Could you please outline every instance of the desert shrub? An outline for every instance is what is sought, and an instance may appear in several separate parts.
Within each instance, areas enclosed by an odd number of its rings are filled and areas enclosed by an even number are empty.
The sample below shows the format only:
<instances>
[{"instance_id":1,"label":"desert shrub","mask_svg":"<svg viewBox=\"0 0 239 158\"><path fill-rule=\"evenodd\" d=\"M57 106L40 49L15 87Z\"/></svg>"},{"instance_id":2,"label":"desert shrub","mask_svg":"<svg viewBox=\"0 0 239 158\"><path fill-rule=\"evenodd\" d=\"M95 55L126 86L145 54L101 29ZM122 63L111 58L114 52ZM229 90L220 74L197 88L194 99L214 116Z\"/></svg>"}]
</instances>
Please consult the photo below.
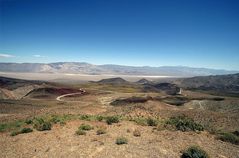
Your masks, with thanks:
<instances>
[{"instance_id":1,"label":"desert shrub","mask_svg":"<svg viewBox=\"0 0 239 158\"><path fill-rule=\"evenodd\" d=\"M86 115L80 115L79 118L80 120L93 121L98 120L96 121L101 121L105 118L103 116L99 115L88 115L84 114Z\"/></svg>"},{"instance_id":2,"label":"desert shrub","mask_svg":"<svg viewBox=\"0 0 239 158\"><path fill-rule=\"evenodd\" d=\"M10 136L15 136L19 134L19 131L15 131L11 132Z\"/></svg>"},{"instance_id":3,"label":"desert shrub","mask_svg":"<svg viewBox=\"0 0 239 158\"><path fill-rule=\"evenodd\" d=\"M119 121L119 117L117 116L109 116L107 117L106 118L106 123L110 125L113 123L118 123Z\"/></svg>"},{"instance_id":4,"label":"desert shrub","mask_svg":"<svg viewBox=\"0 0 239 158\"><path fill-rule=\"evenodd\" d=\"M239 137L232 133L221 133L219 137L219 139L223 141L232 143L233 144L239 145Z\"/></svg>"},{"instance_id":5,"label":"desert shrub","mask_svg":"<svg viewBox=\"0 0 239 158\"><path fill-rule=\"evenodd\" d=\"M233 132L234 135L239 136L239 130L237 130Z\"/></svg>"},{"instance_id":6,"label":"desert shrub","mask_svg":"<svg viewBox=\"0 0 239 158\"><path fill-rule=\"evenodd\" d=\"M0 132L3 132L11 130L18 130L24 123L24 121L18 120L17 121L5 123L3 123L1 124L0 122Z\"/></svg>"},{"instance_id":7,"label":"desert shrub","mask_svg":"<svg viewBox=\"0 0 239 158\"><path fill-rule=\"evenodd\" d=\"M50 122L48 121L46 121L42 118L36 118L33 126L36 130L41 131L47 130L51 130L51 126L52 126Z\"/></svg>"},{"instance_id":8,"label":"desert shrub","mask_svg":"<svg viewBox=\"0 0 239 158\"><path fill-rule=\"evenodd\" d=\"M100 115L98 115L97 117L96 115L96 120L101 121L103 121L104 117Z\"/></svg>"},{"instance_id":9,"label":"desert shrub","mask_svg":"<svg viewBox=\"0 0 239 158\"><path fill-rule=\"evenodd\" d=\"M142 136L141 135L141 134L140 130L136 129L133 131L133 136L138 137Z\"/></svg>"},{"instance_id":10,"label":"desert shrub","mask_svg":"<svg viewBox=\"0 0 239 158\"><path fill-rule=\"evenodd\" d=\"M115 143L118 145L127 144L128 142L127 138L123 137L119 137L117 138Z\"/></svg>"},{"instance_id":11,"label":"desert shrub","mask_svg":"<svg viewBox=\"0 0 239 158\"><path fill-rule=\"evenodd\" d=\"M147 124L147 119L142 117L139 117L135 118L131 121L133 121L137 124L142 126L146 126Z\"/></svg>"},{"instance_id":12,"label":"desert shrub","mask_svg":"<svg viewBox=\"0 0 239 158\"><path fill-rule=\"evenodd\" d=\"M30 119L26 119L25 122L27 124L32 124L34 122Z\"/></svg>"},{"instance_id":13,"label":"desert shrub","mask_svg":"<svg viewBox=\"0 0 239 158\"><path fill-rule=\"evenodd\" d=\"M0 124L0 132L6 131L5 130L7 126L7 124Z\"/></svg>"},{"instance_id":14,"label":"desert shrub","mask_svg":"<svg viewBox=\"0 0 239 158\"><path fill-rule=\"evenodd\" d=\"M86 132L84 130L78 129L76 132L77 135L86 135Z\"/></svg>"},{"instance_id":15,"label":"desert shrub","mask_svg":"<svg viewBox=\"0 0 239 158\"><path fill-rule=\"evenodd\" d=\"M61 117L54 115L52 115L50 121L51 122L55 124L61 122L63 122L63 119Z\"/></svg>"},{"instance_id":16,"label":"desert shrub","mask_svg":"<svg viewBox=\"0 0 239 158\"><path fill-rule=\"evenodd\" d=\"M81 124L79 128L79 130L91 130L95 128L87 124Z\"/></svg>"},{"instance_id":17,"label":"desert shrub","mask_svg":"<svg viewBox=\"0 0 239 158\"><path fill-rule=\"evenodd\" d=\"M33 130L30 128L23 128L23 129L19 131L15 131L11 132L10 136L15 136L19 134L28 133L32 132Z\"/></svg>"},{"instance_id":18,"label":"desert shrub","mask_svg":"<svg viewBox=\"0 0 239 158\"><path fill-rule=\"evenodd\" d=\"M150 118L148 118L147 121L147 125L150 126L157 126L157 124L158 124L156 119Z\"/></svg>"},{"instance_id":19,"label":"desert shrub","mask_svg":"<svg viewBox=\"0 0 239 158\"><path fill-rule=\"evenodd\" d=\"M13 126L17 127L21 127L24 122L22 121L15 121L17 122L13 123Z\"/></svg>"},{"instance_id":20,"label":"desert shrub","mask_svg":"<svg viewBox=\"0 0 239 158\"><path fill-rule=\"evenodd\" d=\"M183 151L183 153L181 157L182 158L209 158L209 156L204 150L199 147L195 146L191 146L193 147L189 147L187 150Z\"/></svg>"},{"instance_id":21,"label":"desert shrub","mask_svg":"<svg viewBox=\"0 0 239 158\"><path fill-rule=\"evenodd\" d=\"M90 120L90 116L88 115L81 115L80 118L82 120L88 120L89 121Z\"/></svg>"},{"instance_id":22,"label":"desert shrub","mask_svg":"<svg viewBox=\"0 0 239 158\"><path fill-rule=\"evenodd\" d=\"M100 128L96 131L97 135L105 134L106 133L106 129L104 128Z\"/></svg>"},{"instance_id":23,"label":"desert shrub","mask_svg":"<svg viewBox=\"0 0 239 158\"><path fill-rule=\"evenodd\" d=\"M60 125L64 125L67 123L65 122L73 119L77 119L78 118L77 115L65 114L63 115L51 115L49 119L48 117L49 122L50 122L54 124L55 124L59 123Z\"/></svg>"},{"instance_id":24,"label":"desert shrub","mask_svg":"<svg viewBox=\"0 0 239 158\"><path fill-rule=\"evenodd\" d=\"M167 122L166 120L166 124L173 125L175 126L177 130L186 131L203 131L204 129L204 127L202 125L195 122L191 119L184 116L180 116L176 117L171 117Z\"/></svg>"},{"instance_id":25,"label":"desert shrub","mask_svg":"<svg viewBox=\"0 0 239 158\"><path fill-rule=\"evenodd\" d=\"M24 128L19 132L22 133L29 133L33 131L31 128Z\"/></svg>"},{"instance_id":26,"label":"desert shrub","mask_svg":"<svg viewBox=\"0 0 239 158\"><path fill-rule=\"evenodd\" d=\"M55 124L59 123L61 125L65 125L67 120L70 120L70 116L66 115L61 116L53 115L52 115L50 119L50 122Z\"/></svg>"}]
</instances>

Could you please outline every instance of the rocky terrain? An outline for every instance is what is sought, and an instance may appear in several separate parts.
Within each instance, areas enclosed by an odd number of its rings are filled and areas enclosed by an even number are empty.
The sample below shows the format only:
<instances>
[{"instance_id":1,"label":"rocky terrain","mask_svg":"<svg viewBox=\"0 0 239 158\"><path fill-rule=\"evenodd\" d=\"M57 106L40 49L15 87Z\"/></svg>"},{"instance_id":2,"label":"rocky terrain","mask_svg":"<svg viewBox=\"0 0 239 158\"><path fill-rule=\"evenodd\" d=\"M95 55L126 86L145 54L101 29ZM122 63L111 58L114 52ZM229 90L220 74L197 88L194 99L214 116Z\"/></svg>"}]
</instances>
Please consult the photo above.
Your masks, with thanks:
<instances>
[{"instance_id":1,"label":"rocky terrain","mask_svg":"<svg viewBox=\"0 0 239 158\"><path fill-rule=\"evenodd\" d=\"M185 89L179 94L181 86L171 83L162 83L152 82L145 79L138 82L130 82L120 78L114 78L101 80L97 82L91 82L72 85L62 85L39 81L34 81L20 80L8 78L2 78L1 90L5 92L0 94L6 98L0 98L0 157L41 157L81 157L85 158L92 157L112 157L116 158L129 157L135 158L140 157L167 157L171 158L180 157L184 154L186 149L196 146L206 152L210 157L227 158L237 158L239 154L239 138L238 134L239 124L239 99L235 97L221 96L212 95L207 93ZM33 85L33 88L26 90L22 90L21 94L25 93L23 97L18 98L15 91L19 90ZM7 89L11 94L6 93Z\"/></svg>"},{"instance_id":2,"label":"rocky terrain","mask_svg":"<svg viewBox=\"0 0 239 158\"><path fill-rule=\"evenodd\" d=\"M46 83L41 81L30 81L17 79L2 77L0 77L0 98L3 99L19 99L23 98L26 94L33 90L37 88L44 87L46 86Z\"/></svg>"}]
</instances>

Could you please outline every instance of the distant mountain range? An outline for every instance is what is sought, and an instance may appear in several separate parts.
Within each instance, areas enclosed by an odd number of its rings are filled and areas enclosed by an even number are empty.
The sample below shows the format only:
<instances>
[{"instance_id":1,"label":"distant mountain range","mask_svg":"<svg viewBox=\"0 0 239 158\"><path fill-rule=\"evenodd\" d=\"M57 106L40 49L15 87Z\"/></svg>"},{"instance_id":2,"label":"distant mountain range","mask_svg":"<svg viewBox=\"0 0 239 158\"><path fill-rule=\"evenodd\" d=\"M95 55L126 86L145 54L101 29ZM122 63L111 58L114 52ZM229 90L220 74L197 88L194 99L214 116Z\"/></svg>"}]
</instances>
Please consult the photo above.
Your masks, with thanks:
<instances>
[{"instance_id":1,"label":"distant mountain range","mask_svg":"<svg viewBox=\"0 0 239 158\"><path fill-rule=\"evenodd\" d=\"M154 67L144 66L140 67L134 66L110 65L97 65L81 62L59 62L55 63L47 63L49 64L41 63L0 63L0 72L20 72L43 73L63 73L82 74L99 75L103 74L126 75L139 75L158 76L187 77L198 76L217 75L221 75L239 73L239 71L233 71L213 69L201 68L194 68L182 66L170 66Z\"/></svg>"}]
</instances>

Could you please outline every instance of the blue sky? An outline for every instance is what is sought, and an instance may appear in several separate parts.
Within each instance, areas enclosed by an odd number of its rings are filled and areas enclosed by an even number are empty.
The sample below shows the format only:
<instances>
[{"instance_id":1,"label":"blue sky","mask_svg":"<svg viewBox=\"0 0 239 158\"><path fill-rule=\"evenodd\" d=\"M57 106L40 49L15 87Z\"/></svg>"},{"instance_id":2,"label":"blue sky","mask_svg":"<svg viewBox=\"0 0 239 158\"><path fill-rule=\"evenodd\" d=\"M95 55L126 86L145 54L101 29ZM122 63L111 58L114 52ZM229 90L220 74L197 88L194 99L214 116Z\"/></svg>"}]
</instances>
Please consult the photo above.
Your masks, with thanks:
<instances>
[{"instance_id":1,"label":"blue sky","mask_svg":"<svg viewBox=\"0 0 239 158\"><path fill-rule=\"evenodd\" d=\"M114 64L144 66L184 66L239 70L239 0L126 0L0 0L0 62L45 62L43 63L63 61L87 62L95 64Z\"/></svg>"}]
</instances>

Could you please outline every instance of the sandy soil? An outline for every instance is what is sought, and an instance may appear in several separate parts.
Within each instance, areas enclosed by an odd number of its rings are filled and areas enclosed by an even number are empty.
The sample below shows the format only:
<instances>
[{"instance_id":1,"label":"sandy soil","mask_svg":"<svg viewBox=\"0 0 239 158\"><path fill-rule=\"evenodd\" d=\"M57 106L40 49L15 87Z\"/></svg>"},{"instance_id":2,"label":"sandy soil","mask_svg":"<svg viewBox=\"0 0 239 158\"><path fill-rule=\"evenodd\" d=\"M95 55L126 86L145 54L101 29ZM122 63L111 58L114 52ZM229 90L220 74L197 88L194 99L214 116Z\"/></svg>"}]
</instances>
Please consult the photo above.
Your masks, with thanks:
<instances>
[{"instance_id":1,"label":"sandy soil","mask_svg":"<svg viewBox=\"0 0 239 158\"><path fill-rule=\"evenodd\" d=\"M80 157L84 158L93 157L97 158L108 157L117 158L130 157L135 158L142 157L159 158L166 157L171 158L180 157L181 151L191 145L197 145L201 146L209 153L211 157L226 158L236 158L239 153L239 147L235 145L230 144L214 139L214 137L206 132L203 132L199 134L192 132L168 131L153 131L152 127L144 126L139 126L132 122L122 122L118 124L110 125L103 125L107 127L107 133L102 135L96 135L97 126L101 126L105 123L97 122L87 122L78 120L76 121L72 121L63 126L57 125L50 131L46 131L42 132L36 131L26 134L22 134L12 137L5 133L0 135L0 142L1 146L0 153L0 157L20 157L24 158L31 157L37 157L42 158L47 157L51 158L68 157ZM86 136L80 136L75 134L75 132L81 123L87 123L92 125L96 128L91 131L87 132ZM115 139L120 136L125 136L128 140L128 144L124 145L115 145ZM135 137L132 133L134 129L138 129L142 132L140 137Z\"/></svg>"}]
</instances>

